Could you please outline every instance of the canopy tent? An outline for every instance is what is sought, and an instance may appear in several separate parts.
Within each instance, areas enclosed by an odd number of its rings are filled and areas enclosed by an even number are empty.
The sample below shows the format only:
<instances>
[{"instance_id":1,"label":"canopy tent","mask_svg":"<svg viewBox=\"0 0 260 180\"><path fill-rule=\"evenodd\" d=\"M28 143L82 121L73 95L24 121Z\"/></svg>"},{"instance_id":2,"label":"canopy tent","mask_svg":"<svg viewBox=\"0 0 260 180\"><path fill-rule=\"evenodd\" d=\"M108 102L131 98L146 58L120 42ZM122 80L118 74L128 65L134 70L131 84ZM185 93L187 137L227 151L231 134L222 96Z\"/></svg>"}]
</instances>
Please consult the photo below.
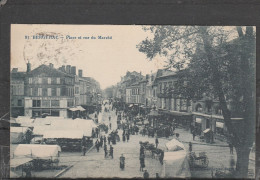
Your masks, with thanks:
<instances>
[{"instance_id":1,"label":"canopy tent","mask_svg":"<svg viewBox=\"0 0 260 180\"><path fill-rule=\"evenodd\" d=\"M42 125L44 126L39 125L38 126L34 126L33 131L33 135L40 136L42 136L43 135L45 131L49 130L51 127L51 126L44 125L46 126Z\"/></svg>"},{"instance_id":2,"label":"canopy tent","mask_svg":"<svg viewBox=\"0 0 260 180\"><path fill-rule=\"evenodd\" d=\"M220 122L216 122L216 127L220 128L224 128L224 123Z\"/></svg>"},{"instance_id":3,"label":"canopy tent","mask_svg":"<svg viewBox=\"0 0 260 180\"><path fill-rule=\"evenodd\" d=\"M48 125L52 124L51 123L51 119L49 118L36 118L34 121L33 126Z\"/></svg>"},{"instance_id":4,"label":"canopy tent","mask_svg":"<svg viewBox=\"0 0 260 180\"><path fill-rule=\"evenodd\" d=\"M27 131L31 131L31 129L27 127L10 127L10 133L26 133Z\"/></svg>"},{"instance_id":5,"label":"canopy tent","mask_svg":"<svg viewBox=\"0 0 260 180\"><path fill-rule=\"evenodd\" d=\"M16 158L10 159L10 166L11 168L15 168L29 162L33 160L32 158L28 158L24 157L26 158Z\"/></svg>"},{"instance_id":6,"label":"canopy tent","mask_svg":"<svg viewBox=\"0 0 260 180\"><path fill-rule=\"evenodd\" d=\"M74 121L75 122L76 122L78 126L83 125L91 126L93 128L97 128L98 127L94 121L90 119L88 120L76 118Z\"/></svg>"},{"instance_id":7,"label":"canopy tent","mask_svg":"<svg viewBox=\"0 0 260 180\"><path fill-rule=\"evenodd\" d=\"M71 111L78 111L80 109L78 109L74 107L68 109Z\"/></svg>"},{"instance_id":8,"label":"canopy tent","mask_svg":"<svg viewBox=\"0 0 260 180\"><path fill-rule=\"evenodd\" d=\"M152 111L147 115L150 116L159 116L161 115L157 112L159 111L157 111L153 109L154 110L150 110Z\"/></svg>"},{"instance_id":9,"label":"canopy tent","mask_svg":"<svg viewBox=\"0 0 260 180\"><path fill-rule=\"evenodd\" d=\"M24 139L25 134L27 131L31 131L30 128L26 127L10 127L10 143L14 143L12 144L18 143L22 143Z\"/></svg>"},{"instance_id":10,"label":"canopy tent","mask_svg":"<svg viewBox=\"0 0 260 180\"><path fill-rule=\"evenodd\" d=\"M77 106L76 108L80 111L85 111L85 109L81 106Z\"/></svg>"},{"instance_id":11,"label":"canopy tent","mask_svg":"<svg viewBox=\"0 0 260 180\"><path fill-rule=\"evenodd\" d=\"M43 134L43 138L46 139L82 139L84 134L85 133L81 130L49 130L47 131Z\"/></svg>"},{"instance_id":12,"label":"canopy tent","mask_svg":"<svg viewBox=\"0 0 260 180\"><path fill-rule=\"evenodd\" d=\"M176 139L172 139L172 140L166 143L165 145L168 151L174 151L185 150L185 148L183 144L177 140Z\"/></svg>"},{"instance_id":13,"label":"canopy tent","mask_svg":"<svg viewBox=\"0 0 260 180\"><path fill-rule=\"evenodd\" d=\"M32 125L34 121L34 119L29 118L31 117L23 116L19 116L15 119L16 123L18 123L22 126L28 127L32 127Z\"/></svg>"},{"instance_id":14,"label":"canopy tent","mask_svg":"<svg viewBox=\"0 0 260 180\"><path fill-rule=\"evenodd\" d=\"M202 132L205 134L210 132L212 130L208 128L209 129L206 129Z\"/></svg>"},{"instance_id":15,"label":"canopy tent","mask_svg":"<svg viewBox=\"0 0 260 180\"><path fill-rule=\"evenodd\" d=\"M149 124L149 121L148 120L144 120L144 124Z\"/></svg>"},{"instance_id":16,"label":"canopy tent","mask_svg":"<svg viewBox=\"0 0 260 180\"><path fill-rule=\"evenodd\" d=\"M179 150L181 151L165 152L164 155L162 177L165 178L173 178L171 177L178 178L187 178L191 176L190 171L186 150Z\"/></svg>"},{"instance_id":17,"label":"canopy tent","mask_svg":"<svg viewBox=\"0 0 260 180\"><path fill-rule=\"evenodd\" d=\"M14 157L16 158L30 157L34 159L45 159L58 158L59 156L59 152L61 152L61 150L60 146L56 145L45 145L39 144L41 145L35 144L19 144L15 150L14 153Z\"/></svg>"}]
</instances>

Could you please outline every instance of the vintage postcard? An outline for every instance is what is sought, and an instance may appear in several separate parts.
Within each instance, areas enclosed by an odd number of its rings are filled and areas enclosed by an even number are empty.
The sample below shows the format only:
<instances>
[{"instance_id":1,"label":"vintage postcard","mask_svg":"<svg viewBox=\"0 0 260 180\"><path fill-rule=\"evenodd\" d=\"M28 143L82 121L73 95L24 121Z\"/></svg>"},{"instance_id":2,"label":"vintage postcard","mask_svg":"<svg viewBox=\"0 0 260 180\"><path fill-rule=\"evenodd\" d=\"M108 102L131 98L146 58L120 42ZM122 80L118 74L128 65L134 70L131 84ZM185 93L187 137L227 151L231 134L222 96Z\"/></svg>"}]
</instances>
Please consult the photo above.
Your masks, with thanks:
<instances>
[{"instance_id":1,"label":"vintage postcard","mask_svg":"<svg viewBox=\"0 0 260 180\"><path fill-rule=\"evenodd\" d=\"M10 86L11 91L10 150L10 178L34 177L38 178L182 178L255 178L255 98L256 29L251 26L154 26L126 25L71 25L39 24L11 24L11 53Z\"/></svg>"}]
</instances>

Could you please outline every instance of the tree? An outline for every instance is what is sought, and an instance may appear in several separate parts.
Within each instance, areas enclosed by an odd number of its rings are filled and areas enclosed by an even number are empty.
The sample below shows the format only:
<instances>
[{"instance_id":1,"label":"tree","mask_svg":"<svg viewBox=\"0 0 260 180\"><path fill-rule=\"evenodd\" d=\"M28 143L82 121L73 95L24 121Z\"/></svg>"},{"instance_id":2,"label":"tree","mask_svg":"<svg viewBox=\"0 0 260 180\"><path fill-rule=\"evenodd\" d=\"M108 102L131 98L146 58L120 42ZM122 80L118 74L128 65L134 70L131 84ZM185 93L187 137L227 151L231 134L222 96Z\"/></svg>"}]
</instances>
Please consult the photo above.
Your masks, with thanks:
<instances>
[{"instance_id":1,"label":"tree","mask_svg":"<svg viewBox=\"0 0 260 180\"><path fill-rule=\"evenodd\" d=\"M224 121L227 127L229 134L229 139L236 149L237 155L236 172L238 177L243 178L247 177L248 171L249 154L254 140L255 120L255 115L254 93L255 81L254 77L255 73L255 35L253 27L223 27L173 26L150 26L143 29L152 33L153 37L149 39L147 38L140 43L137 47L139 51L145 53L147 57L151 60L158 55L168 57L168 63L167 68L175 68L179 73L179 77L174 92L193 99L199 98L204 94L218 100L223 113ZM232 119L230 119L235 117L244 119L238 124L234 125ZM189 81L188 85L184 85L183 81Z\"/></svg>"}]
</instances>

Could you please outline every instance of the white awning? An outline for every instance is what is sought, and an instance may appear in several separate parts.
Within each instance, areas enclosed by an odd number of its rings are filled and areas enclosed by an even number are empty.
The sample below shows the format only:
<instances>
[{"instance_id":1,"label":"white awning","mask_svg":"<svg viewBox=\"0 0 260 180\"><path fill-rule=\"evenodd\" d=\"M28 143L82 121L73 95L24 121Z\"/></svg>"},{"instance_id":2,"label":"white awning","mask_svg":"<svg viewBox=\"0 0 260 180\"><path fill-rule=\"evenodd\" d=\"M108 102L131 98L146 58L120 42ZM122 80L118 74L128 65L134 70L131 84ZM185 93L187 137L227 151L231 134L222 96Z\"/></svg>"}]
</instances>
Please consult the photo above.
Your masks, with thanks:
<instances>
[{"instance_id":1,"label":"white awning","mask_svg":"<svg viewBox=\"0 0 260 180\"><path fill-rule=\"evenodd\" d=\"M203 132L203 133L207 133L212 130L208 128L207 130L206 128Z\"/></svg>"},{"instance_id":2,"label":"white awning","mask_svg":"<svg viewBox=\"0 0 260 180\"><path fill-rule=\"evenodd\" d=\"M130 104L129 107L132 107L133 105L134 104Z\"/></svg>"},{"instance_id":3,"label":"white awning","mask_svg":"<svg viewBox=\"0 0 260 180\"><path fill-rule=\"evenodd\" d=\"M85 109L81 106L77 106L76 108L81 111L85 111Z\"/></svg>"},{"instance_id":4,"label":"white awning","mask_svg":"<svg viewBox=\"0 0 260 180\"><path fill-rule=\"evenodd\" d=\"M200 118L196 118L196 123L201 123L202 121L202 119Z\"/></svg>"},{"instance_id":5,"label":"white awning","mask_svg":"<svg viewBox=\"0 0 260 180\"><path fill-rule=\"evenodd\" d=\"M216 127L220 128L224 128L224 123L220 122L216 122Z\"/></svg>"},{"instance_id":6,"label":"white awning","mask_svg":"<svg viewBox=\"0 0 260 180\"><path fill-rule=\"evenodd\" d=\"M32 158L13 158L15 159L10 159L10 167L14 168L29 162L33 160Z\"/></svg>"},{"instance_id":7,"label":"white awning","mask_svg":"<svg viewBox=\"0 0 260 180\"><path fill-rule=\"evenodd\" d=\"M73 108L69 108L70 111L77 111L80 110L74 107Z\"/></svg>"}]
</instances>

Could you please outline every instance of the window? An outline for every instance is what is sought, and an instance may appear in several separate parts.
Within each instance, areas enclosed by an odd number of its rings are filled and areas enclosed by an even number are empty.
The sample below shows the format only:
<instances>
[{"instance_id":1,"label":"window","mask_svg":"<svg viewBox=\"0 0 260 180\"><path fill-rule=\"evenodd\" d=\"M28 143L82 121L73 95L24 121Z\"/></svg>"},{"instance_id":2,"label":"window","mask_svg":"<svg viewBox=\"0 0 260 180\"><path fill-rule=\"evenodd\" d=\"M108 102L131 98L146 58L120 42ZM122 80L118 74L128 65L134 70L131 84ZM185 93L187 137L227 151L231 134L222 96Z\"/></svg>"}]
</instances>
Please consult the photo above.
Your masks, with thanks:
<instances>
[{"instance_id":1,"label":"window","mask_svg":"<svg viewBox=\"0 0 260 180\"><path fill-rule=\"evenodd\" d=\"M43 100L42 103L42 107L50 107L50 100Z\"/></svg>"},{"instance_id":2,"label":"window","mask_svg":"<svg viewBox=\"0 0 260 180\"><path fill-rule=\"evenodd\" d=\"M79 94L79 87L75 87L75 94Z\"/></svg>"},{"instance_id":3,"label":"window","mask_svg":"<svg viewBox=\"0 0 260 180\"><path fill-rule=\"evenodd\" d=\"M49 97L50 95L51 97L51 88L48 88L47 92Z\"/></svg>"},{"instance_id":4,"label":"window","mask_svg":"<svg viewBox=\"0 0 260 180\"><path fill-rule=\"evenodd\" d=\"M56 95L59 96L60 96L60 88L57 88L56 91Z\"/></svg>"},{"instance_id":5,"label":"window","mask_svg":"<svg viewBox=\"0 0 260 180\"><path fill-rule=\"evenodd\" d=\"M43 88L42 90L42 94L43 96L47 96L47 88Z\"/></svg>"},{"instance_id":6,"label":"window","mask_svg":"<svg viewBox=\"0 0 260 180\"><path fill-rule=\"evenodd\" d=\"M42 78L39 77L38 80L38 84L42 84Z\"/></svg>"},{"instance_id":7,"label":"window","mask_svg":"<svg viewBox=\"0 0 260 180\"><path fill-rule=\"evenodd\" d=\"M32 78L30 76L29 80L29 84L32 84Z\"/></svg>"},{"instance_id":8,"label":"window","mask_svg":"<svg viewBox=\"0 0 260 180\"><path fill-rule=\"evenodd\" d=\"M48 84L51 84L51 78L48 78Z\"/></svg>"},{"instance_id":9,"label":"window","mask_svg":"<svg viewBox=\"0 0 260 180\"><path fill-rule=\"evenodd\" d=\"M22 100L19 99L18 102L18 106L22 106Z\"/></svg>"},{"instance_id":10,"label":"window","mask_svg":"<svg viewBox=\"0 0 260 180\"><path fill-rule=\"evenodd\" d=\"M38 96L42 96L42 88L38 88Z\"/></svg>"},{"instance_id":11,"label":"window","mask_svg":"<svg viewBox=\"0 0 260 180\"><path fill-rule=\"evenodd\" d=\"M60 104L59 100L52 100L51 103L51 107L59 107L60 105Z\"/></svg>"},{"instance_id":12,"label":"window","mask_svg":"<svg viewBox=\"0 0 260 180\"><path fill-rule=\"evenodd\" d=\"M32 96L33 92L33 88L29 88L29 96Z\"/></svg>"},{"instance_id":13,"label":"window","mask_svg":"<svg viewBox=\"0 0 260 180\"><path fill-rule=\"evenodd\" d=\"M58 85L59 83L60 85L60 78L57 78L56 80Z\"/></svg>"},{"instance_id":14,"label":"window","mask_svg":"<svg viewBox=\"0 0 260 180\"><path fill-rule=\"evenodd\" d=\"M41 105L41 100L33 100L33 107L40 107Z\"/></svg>"}]
</instances>

